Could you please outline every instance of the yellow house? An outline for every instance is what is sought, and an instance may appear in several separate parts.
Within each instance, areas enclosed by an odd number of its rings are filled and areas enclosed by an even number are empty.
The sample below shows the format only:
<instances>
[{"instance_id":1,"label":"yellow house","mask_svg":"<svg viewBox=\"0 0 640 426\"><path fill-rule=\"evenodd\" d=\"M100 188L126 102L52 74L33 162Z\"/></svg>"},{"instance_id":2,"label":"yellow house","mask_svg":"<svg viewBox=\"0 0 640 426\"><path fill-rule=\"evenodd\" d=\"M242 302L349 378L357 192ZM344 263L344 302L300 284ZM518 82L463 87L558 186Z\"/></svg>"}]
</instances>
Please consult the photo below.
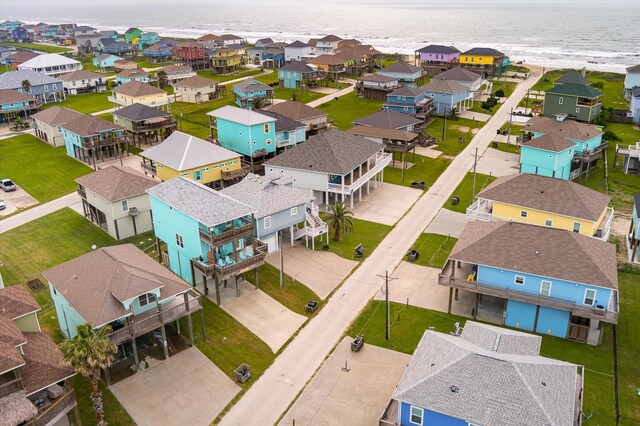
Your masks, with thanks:
<instances>
[{"instance_id":1,"label":"yellow house","mask_svg":"<svg viewBox=\"0 0 640 426\"><path fill-rule=\"evenodd\" d=\"M242 167L241 155L222 147L176 130L160 144L139 153L143 160L141 166L145 174L150 173L162 181L166 181L175 177L180 176L189 178L214 188L223 186L223 182L229 182L242 177L248 173L248 167Z\"/></svg>"},{"instance_id":2,"label":"yellow house","mask_svg":"<svg viewBox=\"0 0 640 426\"><path fill-rule=\"evenodd\" d=\"M467 216L480 220L503 220L520 222L570 231L608 241L614 210L608 206L611 197L568 180L560 179L525 173L517 175L498 178L478 194L476 200L467 210Z\"/></svg>"},{"instance_id":3,"label":"yellow house","mask_svg":"<svg viewBox=\"0 0 640 426\"><path fill-rule=\"evenodd\" d=\"M501 74L505 71L505 63L508 64L508 61L504 53L491 48L473 48L465 52L464 52L459 55L459 62L461 66L481 73L483 78L491 78Z\"/></svg>"},{"instance_id":4,"label":"yellow house","mask_svg":"<svg viewBox=\"0 0 640 426\"><path fill-rule=\"evenodd\" d=\"M122 106L126 106L138 103L153 107L163 107L168 109L169 102L168 93L157 87L137 81L133 80L116 87L112 90L112 94L108 99L115 104L116 109Z\"/></svg>"},{"instance_id":5,"label":"yellow house","mask_svg":"<svg viewBox=\"0 0 640 426\"><path fill-rule=\"evenodd\" d=\"M217 49L213 61L213 70L218 74L225 74L233 72L239 69L243 62L243 58L246 53L246 49L239 47L234 47L226 46Z\"/></svg>"}]
</instances>

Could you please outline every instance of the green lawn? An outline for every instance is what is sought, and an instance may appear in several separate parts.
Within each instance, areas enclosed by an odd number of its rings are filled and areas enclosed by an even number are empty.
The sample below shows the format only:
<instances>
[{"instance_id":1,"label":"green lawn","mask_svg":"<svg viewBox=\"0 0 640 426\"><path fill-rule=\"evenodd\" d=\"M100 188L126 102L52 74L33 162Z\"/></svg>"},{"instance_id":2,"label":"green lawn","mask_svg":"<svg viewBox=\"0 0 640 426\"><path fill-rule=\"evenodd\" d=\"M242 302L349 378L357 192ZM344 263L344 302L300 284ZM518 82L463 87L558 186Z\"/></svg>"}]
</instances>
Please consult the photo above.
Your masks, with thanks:
<instances>
[{"instance_id":1,"label":"green lawn","mask_svg":"<svg viewBox=\"0 0 640 426\"><path fill-rule=\"evenodd\" d=\"M344 258L353 260L362 261L368 257L391 230L394 227L386 225L354 218L352 218L354 224L354 228L353 232L341 236L341 241L333 241L333 230L330 230L329 246L329 250ZM365 249L365 254L359 259L355 258L354 249L358 244L362 244ZM326 244L326 234L321 241L321 237L316 237L316 250L321 250ZM320 213L321 217L326 221L327 217L325 213Z\"/></svg>"},{"instance_id":2,"label":"green lawn","mask_svg":"<svg viewBox=\"0 0 640 426\"><path fill-rule=\"evenodd\" d=\"M259 268L259 288L270 296L289 309L299 314L306 316L310 316L305 309L307 302L313 300L320 301L321 299L311 290L288 275L284 274L284 286L280 289L279 282L279 269L267 263L266 263ZM254 285L255 277L254 273L248 273L244 277Z\"/></svg>"},{"instance_id":3,"label":"green lawn","mask_svg":"<svg viewBox=\"0 0 640 426\"><path fill-rule=\"evenodd\" d=\"M387 167L384 171L384 182L406 186L410 186L412 181L426 182L426 191L438 178L452 161L448 158L431 158L419 155L407 154L407 161L414 164L404 172L404 181L402 178L402 169L396 162L397 168ZM398 161L401 157L396 152L396 158Z\"/></svg>"},{"instance_id":4,"label":"green lawn","mask_svg":"<svg viewBox=\"0 0 640 426\"><path fill-rule=\"evenodd\" d=\"M144 56L138 56L133 58L133 60L137 63L139 67L144 68L158 68L166 66L175 64L175 62L171 61L159 63L148 62Z\"/></svg>"},{"instance_id":5,"label":"green lawn","mask_svg":"<svg viewBox=\"0 0 640 426\"><path fill-rule=\"evenodd\" d=\"M530 70L524 66L518 65L512 65L514 64L510 65L508 71L512 72L521 73L529 73Z\"/></svg>"},{"instance_id":6,"label":"green lawn","mask_svg":"<svg viewBox=\"0 0 640 426\"><path fill-rule=\"evenodd\" d=\"M56 105L75 110L79 112L88 114L113 108L115 106L108 99L110 92L103 92L99 93L91 93L75 95L69 95L65 100L54 103L48 103L43 105L43 108L46 109Z\"/></svg>"},{"instance_id":7,"label":"green lawn","mask_svg":"<svg viewBox=\"0 0 640 426\"><path fill-rule=\"evenodd\" d=\"M203 77L210 78L222 83L227 81L232 80L243 77L254 76L262 72L258 69L244 69L235 73L226 75L220 75L216 74L211 70L197 71L197 74Z\"/></svg>"},{"instance_id":8,"label":"green lawn","mask_svg":"<svg viewBox=\"0 0 640 426\"><path fill-rule=\"evenodd\" d=\"M180 102L176 102L172 103L172 112L174 116L178 121L178 130L205 139L210 135L209 119L208 112L222 107L226 105L234 105L234 100L231 88L227 88L226 94L223 98L217 99L199 104Z\"/></svg>"},{"instance_id":9,"label":"green lawn","mask_svg":"<svg viewBox=\"0 0 640 426\"><path fill-rule=\"evenodd\" d=\"M508 82L497 80L492 80L492 92L494 93L500 89L504 90L505 98L508 98L513 92L517 84L513 82ZM504 101L504 98L500 99Z\"/></svg>"},{"instance_id":10,"label":"green lawn","mask_svg":"<svg viewBox=\"0 0 640 426\"><path fill-rule=\"evenodd\" d=\"M341 130L346 130L353 127L353 121L360 118L373 114L381 109L383 101L365 99L358 97L355 93L351 93L338 98L338 100L332 100L319 106L318 108L327 112L329 120L333 120L334 126Z\"/></svg>"},{"instance_id":11,"label":"green lawn","mask_svg":"<svg viewBox=\"0 0 640 426\"><path fill-rule=\"evenodd\" d=\"M371 300L345 333L349 336L364 335L366 343L406 353L412 354L425 331L430 326L434 326L436 331L446 333L452 331L455 321L463 324L468 319L463 317L391 302L390 316L392 325L390 340L385 341L385 313L384 302ZM585 379L584 410L586 415L592 415L589 425L610 425L615 424L612 377L613 372L612 341L609 328L605 326L603 344L599 348L579 343L547 336L542 337L542 355L574 363L585 366Z\"/></svg>"},{"instance_id":12,"label":"green lawn","mask_svg":"<svg viewBox=\"0 0 640 426\"><path fill-rule=\"evenodd\" d=\"M44 45L32 43L23 43L5 42L1 42L0 46L7 46L7 47L11 46L20 48L25 49L36 50L47 53L63 53L71 51L72 49L64 47L48 45Z\"/></svg>"},{"instance_id":13,"label":"green lawn","mask_svg":"<svg viewBox=\"0 0 640 426\"><path fill-rule=\"evenodd\" d=\"M452 204L451 200L445 202L443 207L449 210L461 213L465 213L467 208L471 205L473 201L472 197L473 189L473 172L468 172L463 180L453 192L452 197L458 197L460 200L456 206ZM495 177L478 173L477 172L476 177L475 195L477 195L479 192L493 181Z\"/></svg>"},{"instance_id":14,"label":"green lawn","mask_svg":"<svg viewBox=\"0 0 640 426\"><path fill-rule=\"evenodd\" d=\"M440 151L446 155L455 156L461 152L470 142L474 135L473 130L481 128L483 124L482 122L461 118L454 121L448 119L446 123L445 137L442 141L443 118L437 117L429 124L426 132L437 138L437 145L434 149ZM462 144L459 138L465 138Z\"/></svg>"},{"instance_id":15,"label":"green lawn","mask_svg":"<svg viewBox=\"0 0 640 426\"><path fill-rule=\"evenodd\" d=\"M480 113L493 115L500 108L501 104L499 103L496 105L490 110L486 110L481 107L482 103L481 101L473 101L473 106L470 108L468 108L468 111ZM499 99L503 99L505 98L501 98Z\"/></svg>"},{"instance_id":16,"label":"green lawn","mask_svg":"<svg viewBox=\"0 0 640 426\"><path fill-rule=\"evenodd\" d=\"M20 135L0 141L0 166L3 176L11 179L25 190L39 202L43 203L73 192L77 185L73 180L94 170L67 155L64 147L53 147L31 135Z\"/></svg>"},{"instance_id":17,"label":"green lawn","mask_svg":"<svg viewBox=\"0 0 640 426\"><path fill-rule=\"evenodd\" d=\"M272 72L268 74L259 76L254 79L258 81L268 85L271 84L280 82L279 81L278 74L278 70L276 69L271 69Z\"/></svg>"},{"instance_id":18,"label":"green lawn","mask_svg":"<svg viewBox=\"0 0 640 426\"><path fill-rule=\"evenodd\" d=\"M290 89L282 87L274 87L275 95L275 99L295 100L305 104L325 96L324 94L314 92L306 90L300 90Z\"/></svg>"},{"instance_id":19,"label":"green lawn","mask_svg":"<svg viewBox=\"0 0 640 426\"><path fill-rule=\"evenodd\" d=\"M419 265L436 268L443 268L453 247L457 241L457 238L438 234L426 233L422 233L414 243L410 249L419 251L419 259L414 263Z\"/></svg>"},{"instance_id":20,"label":"green lawn","mask_svg":"<svg viewBox=\"0 0 640 426\"><path fill-rule=\"evenodd\" d=\"M504 142L496 142L496 146L491 145L490 147L497 150L508 153L519 154L519 146L515 144L515 136L510 144L508 144Z\"/></svg>"},{"instance_id":21,"label":"green lawn","mask_svg":"<svg viewBox=\"0 0 640 426\"><path fill-rule=\"evenodd\" d=\"M618 367L618 383L620 411L623 418L630 418L640 422L640 404L636 389L640 386L640 365L638 361L638 351L640 336L638 332L638 325L640 321L640 285L640 271L633 273L619 273L620 307L621 312L617 329Z\"/></svg>"},{"instance_id":22,"label":"green lawn","mask_svg":"<svg viewBox=\"0 0 640 426\"><path fill-rule=\"evenodd\" d=\"M103 113L105 114L100 114L96 116L100 118L101 118L107 121L113 122L113 117L112 113Z\"/></svg>"}]
</instances>

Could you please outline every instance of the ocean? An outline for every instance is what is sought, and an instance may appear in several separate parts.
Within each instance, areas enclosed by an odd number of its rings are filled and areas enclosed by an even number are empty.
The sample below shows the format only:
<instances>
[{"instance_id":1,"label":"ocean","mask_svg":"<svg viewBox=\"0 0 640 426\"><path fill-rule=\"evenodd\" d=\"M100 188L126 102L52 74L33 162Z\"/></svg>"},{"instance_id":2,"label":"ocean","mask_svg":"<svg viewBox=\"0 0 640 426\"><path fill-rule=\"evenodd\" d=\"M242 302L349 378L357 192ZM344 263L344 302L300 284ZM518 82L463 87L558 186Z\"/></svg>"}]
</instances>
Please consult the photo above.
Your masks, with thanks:
<instances>
[{"instance_id":1,"label":"ocean","mask_svg":"<svg viewBox=\"0 0 640 426\"><path fill-rule=\"evenodd\" d=\"M340 1L330 0L252 0L248 1L162 0L0 0L0 20L10 19L33 23L41 21L52 23L73 22L102 29L114 29L121 32L132 26L171 37L196 37L208 33L233 33L253 41L265 37L287 42L312 38L332 33L344 38L356 38L386 53L412 54L414 50L429 44L455 45L461 51L473 47L492 47L504 52L516 61L556 67L568 67L620 72L626 67L640 63L640 0L355 0Z\"/></svg>"}]
</instances>

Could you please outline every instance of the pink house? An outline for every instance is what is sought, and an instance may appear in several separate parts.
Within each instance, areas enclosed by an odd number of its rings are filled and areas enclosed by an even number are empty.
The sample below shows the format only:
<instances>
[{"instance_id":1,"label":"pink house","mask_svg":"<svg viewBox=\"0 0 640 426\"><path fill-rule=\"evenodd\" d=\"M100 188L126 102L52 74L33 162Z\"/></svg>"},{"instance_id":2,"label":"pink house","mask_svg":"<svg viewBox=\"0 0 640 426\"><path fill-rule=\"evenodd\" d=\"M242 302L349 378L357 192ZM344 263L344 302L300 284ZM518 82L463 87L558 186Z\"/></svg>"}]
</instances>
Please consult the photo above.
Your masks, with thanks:
<instances>
[{"instance_id":1,"label":"pink house","mask_svg":"<svg viewBox=\"0 0 640 426\"><path fill-rule=\"evenodd\" d=\"M456 48L452 46L434 45L430 45L415 51L416 64L440 64L447 63L445 64L458 63L460 54L461 52Z\"/></svg>"}]
</instances>

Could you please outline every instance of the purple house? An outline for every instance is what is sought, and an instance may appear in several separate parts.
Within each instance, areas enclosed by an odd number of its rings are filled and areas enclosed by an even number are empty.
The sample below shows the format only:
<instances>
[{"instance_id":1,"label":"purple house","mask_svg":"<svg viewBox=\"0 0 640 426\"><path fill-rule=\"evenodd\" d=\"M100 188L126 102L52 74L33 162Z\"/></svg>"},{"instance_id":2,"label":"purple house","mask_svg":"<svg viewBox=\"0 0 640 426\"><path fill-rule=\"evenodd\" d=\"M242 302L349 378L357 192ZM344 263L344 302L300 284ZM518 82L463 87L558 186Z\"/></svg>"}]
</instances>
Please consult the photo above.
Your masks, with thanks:
<instances>
[{"instance_id":1,"label":"purple house","mask_svg":"<svg viewBox=\"0 0 640 426\"><path fill-rule=\"evenodd\" d=\"M433 76L458 65L461 52L456 48L452 46L436 45L430 45L415 51L415 64L423 67L428 75Z\"/></svg>"}]
</instances>

